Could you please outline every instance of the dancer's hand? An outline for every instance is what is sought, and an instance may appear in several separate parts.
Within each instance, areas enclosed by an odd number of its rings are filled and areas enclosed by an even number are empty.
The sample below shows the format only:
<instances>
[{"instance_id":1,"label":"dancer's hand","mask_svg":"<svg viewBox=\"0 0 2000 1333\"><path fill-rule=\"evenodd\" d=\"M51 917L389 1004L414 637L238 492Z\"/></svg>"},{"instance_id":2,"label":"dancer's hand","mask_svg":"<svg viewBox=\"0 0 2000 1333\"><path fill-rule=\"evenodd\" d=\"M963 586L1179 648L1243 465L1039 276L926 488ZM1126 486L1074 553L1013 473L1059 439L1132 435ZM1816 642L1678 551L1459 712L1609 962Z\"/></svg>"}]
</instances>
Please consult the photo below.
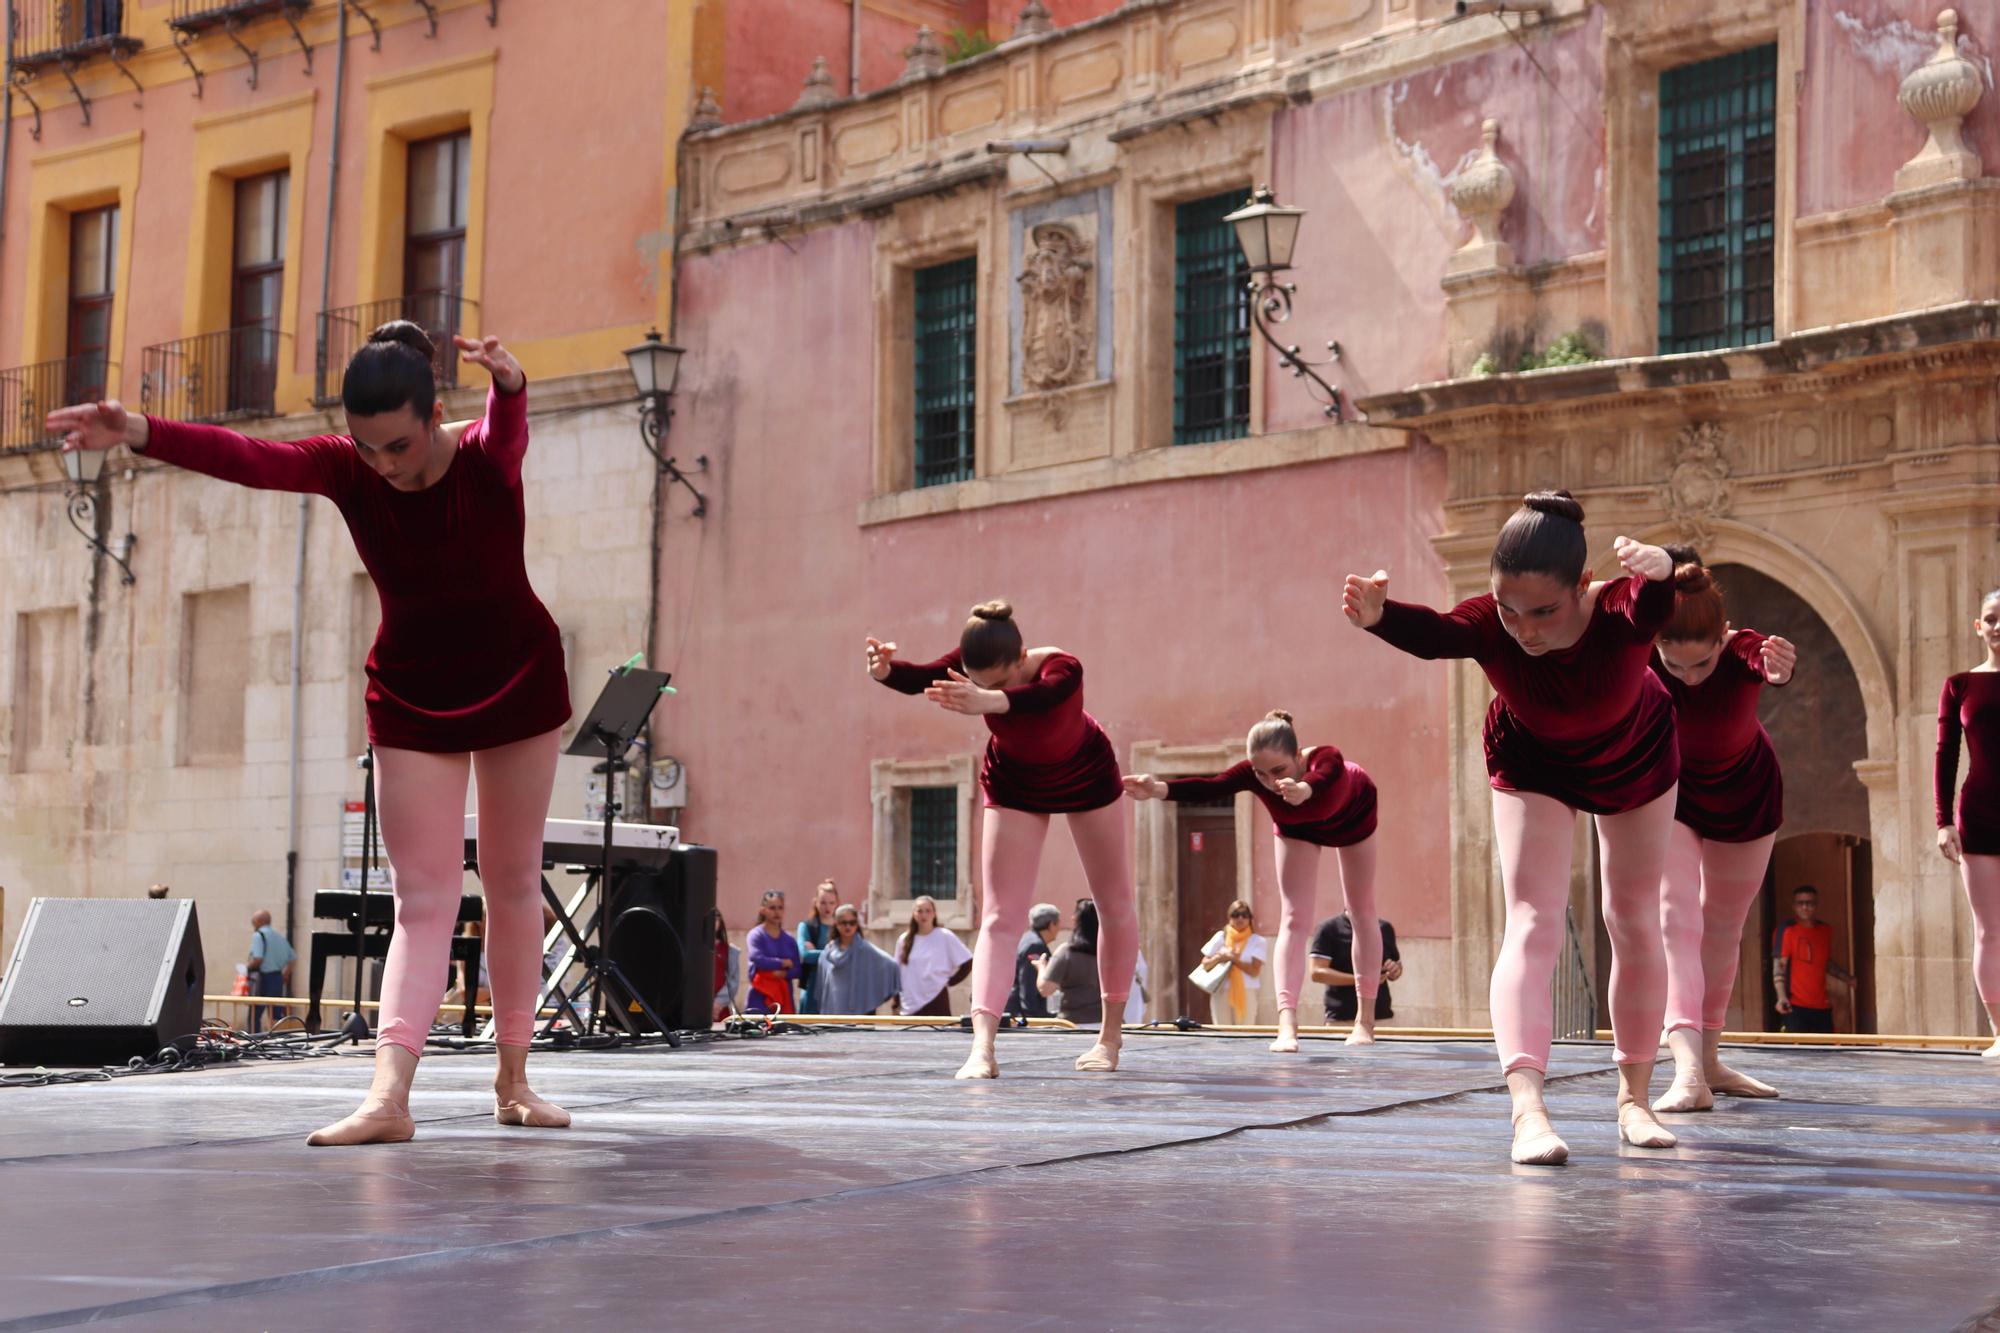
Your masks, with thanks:
<instances>
[{"instance_id":1,"label":"dancer's hand","mask_svg":"<svg viewBox=\"0 0 2000 1333\"><path fill-rule=\"evenodd\" d=\"M1002 691L984 689L974 684L957 671L948 671L948 679L933 684L925 690L925 697L949 711L970 715L1000 714L1008 711L1011 702Z\"/></svg>"},{"instance_id":2,"label":"dancer's hand","mask_svg":"<svg viewBox=\"0 0 2000 1333\"><path fill-rule=\"evenodd\" d=\"M1614 540L1614 552L1621 566L1632 576L1650 581L1670 580L1674 570L1673 558L1662 548L1637 542L1621 535Z\"/></svg>"},{"instance_id":3,"label":"dancer's hand","mask_svg":"<svg viewBox=\"0 0 2000 1333\"><path fill-rule=\"evenodd\" d=\"M1948 825L1938 830L1937 841L1940 852L1953 864L1962 864L1962 847L1957 829L1953 826Z\"/></svg>"},{"instance_id":4,"label":"dancer's hand","mask_svg":"<svg viewBox=\"0 0 2000 1333\"><path fill-rule=\"evenodd\" d=\"M1403 965L1399 959L1386 959L1383 964L1382 975L1382 980L1394 982L1400 979L1403 973Z\"/></svg>"},{"instance_id":5,"label":"dancer's hand","mask_svg":"<svg viewBox=\"0 0 2000 1333\"><path fill-rule=\"evenodd\" d=\"M898 646L892 642L884 642L869 636L866 641L866 655L867 669L870 676L877 681L885 681L890 673L892 660Z\"/></svg>"},{"instance_id":6,"label":"dancer's hand","mask_svg":"<svg viewBox=\"0 0 2000 1333\"><path fill-rule=\"evenodd\" d=\"M486 368L500 392L511 394L519 392L525 383L525 374L516 360L502 345L497 337L474 339L455 334L452 341L459 351L461 362Z\"/></svg>"},{"instance_id":7,"label":"dancer's hand","mask_svg":"<svg viewBox=\"0 0 2000 1333\"><path fill-rule=\"evenodd\" d=\"M1312 789L1309 784L1295 779L1284 778L1276 780L1274 787L1277 794L1290 806L1297 806L1302 804L1312 796Z\"/></svg>"},{"instance_id":8,"label":"dancer's hand","mask_svg":"<svg viewBox=\"0 0 2000 1333\"><path fill-rule=\"evenodd\" d=\"M104 451L123 443L142 450L149 436L149 424L143 415L129 413L116 399L55 409L45 415L45 428L48 434L63 439L63 453L85 450Z\"/></svg>"},{"instance_id":9,"label":"dancer's hand","mask_svg":"<svg viewBox=\"0 0 2000 1333\"><path fill-rule=\"evenodd\" d=\"M1126 795L1135 800L1164 800L1167 795L1167 785L1164 781L1147 774L1124 775L1121 780Z\"/></svg>"},{"instance_id":10,"label":"dancer's hand","mask_svg":"<svg viewBox=\"0 0 2000 1333\"><path fill-rule=\"evenodd\" d=\"M1797 658L1796 648L1790 641L1780 636L1769 636L1760 646L1765 677L1768 683L1775 686L1782 686L1790 680L1794 672Z\"/></svg>"},{"instance_id":11,"label":"dancer's hand","mask_svg":"<svg viewBox=\"0 0 2000 1333\"><path fill-rule=\"evenodd\" d=\"M1343 593L1343 612L1349 622L1359 628L1369 629L1381 620L1386 600L1388 577L1386 570L1379 570L1371 577L1349 575L1345 578Z\"/></svg>"}]
</instances>

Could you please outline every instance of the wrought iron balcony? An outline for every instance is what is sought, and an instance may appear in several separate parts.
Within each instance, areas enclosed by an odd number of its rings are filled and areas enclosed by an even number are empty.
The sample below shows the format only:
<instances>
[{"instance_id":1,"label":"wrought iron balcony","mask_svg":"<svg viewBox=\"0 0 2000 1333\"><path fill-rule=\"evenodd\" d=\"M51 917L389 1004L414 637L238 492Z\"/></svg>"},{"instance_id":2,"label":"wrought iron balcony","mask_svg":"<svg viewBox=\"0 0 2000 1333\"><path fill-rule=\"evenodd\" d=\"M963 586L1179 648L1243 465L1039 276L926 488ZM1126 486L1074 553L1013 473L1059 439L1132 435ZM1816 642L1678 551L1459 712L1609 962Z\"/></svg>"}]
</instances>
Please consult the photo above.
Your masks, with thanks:
<instances>
[{"instance_id":1,"label":"wrought iron balcony","mask_svg":"<svg viewBox=\"0 0 2000 1333\"><path fill-rule=\"evenodd\" d=\"M98 353L0 370L0 452L14 452L54 446L55 440L45 431L44 420L49 410L73 403L89 402L104 398L111 374L118 368Z\"/></svg>"},{"instance_id":2,"label":"wrought iron balcony","mask_svg":"<svg viewBox=\"0 0 2000 1333\"><path fill-rule=\"evenodd\" d=\"M410 320L425 330L435 349L433 364L439 389L457 387L459 359L450 339L465 330L476 315L477 304L451 293L420 293L321 312L316 353L315 403L321 407L339 401L341 380L346 363L377 326L396 320Z\"/></svg>"},{"instance_id":3,"label":"wrought iron balcony","mask_svg":"<svg viewBox=\"0 0 2000 1333\"><path fill-rule=\"evenodd\" d=\"M192 46L203 33L220 30L247 58L249 87L258 88L260 57L259 49L244 40L243 30L257 18L274 15L284 20L303 55L306 74L312 74L313 52L297 21L312 6L312 0L174 0L169 25L173 30L175 44L195 80L197 97L201 95L205 75L194 59Z\"/></svg>"},{"instance_id":4,"label":"wrought iron balcony","mask_svg":"<svg viewBox=\"0 0 2000 1333\"><path fill-rule=\"evenodd\" d=\"M10 16L15 27L13 65L17 70L33 71L52 64L76 64L93 55L108 54L120 59L140 49L143 43L125 33L125 13L129 0L10 0Z\"/></svg>"},{"instance_id":5,"label":"wrought iron balcony","mask_svg":"<svg viewBox=\"0 0 2000 1333\"><path fill-rule=\"evenodd\" d=\"M146 412L183 421L210 422L275 415L275 391L282 338L276 330L263 326L247 326L203 334L145 348L140 402Z\"/></svg>"}]
</instances>

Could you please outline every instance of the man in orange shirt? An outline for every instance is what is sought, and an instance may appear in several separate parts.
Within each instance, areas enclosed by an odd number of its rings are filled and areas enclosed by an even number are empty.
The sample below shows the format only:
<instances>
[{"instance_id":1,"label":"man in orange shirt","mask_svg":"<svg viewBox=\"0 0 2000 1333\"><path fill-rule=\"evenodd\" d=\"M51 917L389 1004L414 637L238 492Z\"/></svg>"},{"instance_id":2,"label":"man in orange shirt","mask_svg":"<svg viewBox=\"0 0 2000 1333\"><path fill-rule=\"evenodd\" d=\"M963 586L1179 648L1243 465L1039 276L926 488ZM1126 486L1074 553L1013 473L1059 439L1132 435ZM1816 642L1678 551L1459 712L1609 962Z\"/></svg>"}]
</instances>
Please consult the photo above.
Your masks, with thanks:
<instances>
[{"instance_id":1,"label":"man in orange shirt","mask_svg":"<svg viewBox=\"0 0 2000 1333\"><path fill-rule=\"evenodd\" d=\"M1850 980L1848 972L1832 959L1832 926L1817 919L1819 896L1816 887L1801 884L1793 893L1795 920L1780 927L1773 945L1773 976L1777 997L1777 1010L1783 1017L1783 1030L1794 1033L1832 1033L1832 1002L1826 986L1829 973L1843 981Z\"/></svg>"}]
</instances>

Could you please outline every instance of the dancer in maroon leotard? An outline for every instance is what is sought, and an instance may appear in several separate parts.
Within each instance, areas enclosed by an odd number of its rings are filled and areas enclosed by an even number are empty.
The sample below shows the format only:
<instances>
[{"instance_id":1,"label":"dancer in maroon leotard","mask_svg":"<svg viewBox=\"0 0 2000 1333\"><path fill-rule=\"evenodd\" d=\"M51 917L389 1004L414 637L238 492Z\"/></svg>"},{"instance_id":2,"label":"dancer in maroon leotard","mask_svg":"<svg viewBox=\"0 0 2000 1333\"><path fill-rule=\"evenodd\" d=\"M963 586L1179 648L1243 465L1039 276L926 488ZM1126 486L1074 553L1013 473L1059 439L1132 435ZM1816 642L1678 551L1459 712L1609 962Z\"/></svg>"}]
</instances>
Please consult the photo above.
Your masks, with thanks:
<instances>
[{"instance_id":1,"label":"dancer in maroon leotard","mask_svg":"<svg viewBox=\"0 0 2000 1333\"><path fill-rule=\"evenodd\" d=\"M1342 608L1352 623L1421 658L1472 658L1497 690L1483 734L1508 916L1489 994L1496 1040L1514 1108L1513 1160L1529 1165L1565 1162L1569 1150L1550 1124L1542 1088L1553 1033L1552 974L1564 936L1575 814L1593 815L1603 848L1604 915L1614 955L1609 991L1619 1076L1618 1121L1622 1141L1642 1149L1672 1147L1677 1139L1653 1117L1646 1092L1660 1040L1666 984L1660 929L1659 888L1679 769L1671 702L1649 667L1652 639L1673 611L1672 560L1663 549L1619 538L1614 546L1628 576L1601 583L1590 581L1581 507L1566 491L1533 493L1503 528L1491 559L1493 593L1470 598L1448 613L1387 601L1387 572L1346 578Z\"/></svg>"},{"instance_id":2,"label":"dancer in maroon leotard","mask_svg":"<svg viewBox=\"0 0 2000 1333\"><path fill-rule=\"evenodd\" d=\"M1783 686L1792 676L1797 654L1789 640L1727 625L1721 593L1692 547L1668 546L1675 563L1675 613L1658 635L1653 667L1675 702L1682 772L1662 889L1662 918L1668 972L1667 1041L1677 1061L1674 1083L1653 1105L1656 1112L1709 1110L1715 1094L1774 1098L1776 1090L1721 1063L1720 1037L1737 973L1743 924L1750 905L1761 891L1782 814L1782 779L1777 757L1756 712L1764 685Z\"/></svg>"},{"instance_id":3,"label":"dancer in maroon leotard","mask_svg":"<svg viewBox=\"0 0 2000 1333\"><path fill-rule=\"evenodd\" d=\"M1994 1032L2000 1034L2000 588L1985 595L1974 628L1987 655L1979 667L1948 677L1941 692L1934 784L1939 849L1946 858L1958 864L1975 923L1973 962L1976 986ZM1953 821L1953 798L1961 736L1970 762ZM2000 1035L1982 1055L2000 1060Z\"/></svg>"},{"instance_id":4,"label":"dancer in maroon leotard","mask_svg":"<svg viewBox=\"0 0 2000 1333\"><path fill-rule=\"evenodd\" d=\"M1249 731L1245 760L1214 776L1165 780L1138 774L1123 779L1127 793L1138 800L1213 801L1249 791L1272 815L1283 910L1277 941L1276 973L1279 1033L1271 1049L1293 1053L1299 1050L1297 1008L1309 939L1313 929L1320 848L1335 848L1346 907L1354 926L1354 973L1360 1001L1348 1044L1373 1043L1374 998L1380 982L1382 945L1374 891L1377 792L1368 774L1329 744L1301 750L1289 712L1273 710Z\"/></svg>"},{"instance_id":5,"label":"dancer in maroon leotard","mask_svg":"<svg viewBox=\"0 0 2000 1333\"><path fill-rule=\"evenodd\" d=\"M1118 766L1109 738L1083 707L1081 662L1059 648L1026 649L1007 602L988 602L974 608L956 651L923 666L895 660L896 644L867 639L867 666L872 678L904 694L920 694L949 711L983 716L991 734L979 776L985 803L981 845L984 898L972 969L973 1050L956 1077L996 1078L995 1038L1014 975L1014 947L1026 924L1051 814L1064 814L1100 916L1098 965L1105 1020L1097 1044L1075 1062L1078 1070L1115 1071L1122 1046L1121 1015L1132 984L1137 954L1136 900Z\"/></svg>"},{"instance_id":6,"label":"dancer in maroon leotard","mask_svg":"<svg viewBox=\"0 0 2000 1333\"><path fill-rule=\"evenodd\" d=\"M411 1139L408 1091L443 994L463 875L463 817L468 773L476 770L487 953L498 1035L495 1116L502 1124L562 1128L570 1115L532 1092L524 1072L541 972L541 836L555 774L559 735L570 709L560 636L525 574L522 464L528 440L524 373L497 338L454 338L464 362L485 368L494 379L484 418L457 433L442 423L429 339L416 325L401 320L376 329L346 368L341 391L351 434L273 443L224 429L135 415L114 401L60 409L47 418L67 450L127 446L147 457L253 488L319 494L337 504L380 595L383 620L367 664L367 711L385 846L392 868L396 918L385 969L373 1085L358 1111L308 1137L315 1146Z\"/></svg>"}]
</instances>

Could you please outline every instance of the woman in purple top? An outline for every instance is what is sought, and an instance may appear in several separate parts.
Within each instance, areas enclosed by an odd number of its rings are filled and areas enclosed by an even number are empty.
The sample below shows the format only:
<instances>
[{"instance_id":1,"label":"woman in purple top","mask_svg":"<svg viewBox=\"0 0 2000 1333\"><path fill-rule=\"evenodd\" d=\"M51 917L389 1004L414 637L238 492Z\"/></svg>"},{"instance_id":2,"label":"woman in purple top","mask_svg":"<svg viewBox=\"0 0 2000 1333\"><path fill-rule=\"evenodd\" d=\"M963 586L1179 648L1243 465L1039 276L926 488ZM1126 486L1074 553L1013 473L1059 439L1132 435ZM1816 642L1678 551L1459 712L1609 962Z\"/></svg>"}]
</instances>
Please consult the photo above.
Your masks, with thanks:
<instances>
[{"instance_id":1,"label":"woman in purple top","mask_svg":"<svg viewBox=\"0 0 2000 1333\"><path fill-rule=\"evenodd\" d=\"M784 928L785 896L781 889L764 892L759 913L759 924L749 931L746 942L750 986L744 1004L748 1012L789 1014L798 1012L792 987L802 972L802 956L797 940Z\"/></svg>"}]
</instances>

